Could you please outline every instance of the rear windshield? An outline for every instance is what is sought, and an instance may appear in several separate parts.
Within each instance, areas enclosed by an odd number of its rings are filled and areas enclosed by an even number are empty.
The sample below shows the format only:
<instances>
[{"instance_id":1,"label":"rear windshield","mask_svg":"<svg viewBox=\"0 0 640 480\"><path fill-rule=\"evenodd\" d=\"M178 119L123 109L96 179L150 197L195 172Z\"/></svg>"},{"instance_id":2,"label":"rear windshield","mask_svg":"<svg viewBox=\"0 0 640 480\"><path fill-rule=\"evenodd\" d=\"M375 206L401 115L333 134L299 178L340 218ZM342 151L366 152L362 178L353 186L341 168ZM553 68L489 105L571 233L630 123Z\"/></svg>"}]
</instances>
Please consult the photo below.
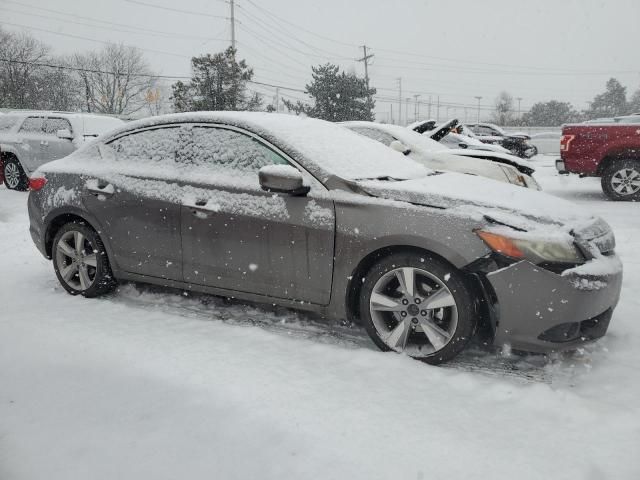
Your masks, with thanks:
<instances>
[{"instance_id":1,"label":"rear windshield","mask_svg":"<svg viewBox=\"0 0 640 480\"><path fill-rule=\"evenodd\" d=\"M20 117L8 115L2 115L4 116L0 116L0 132L7 131L11 129L18 121Z\"/></svg>"}]
</instances>

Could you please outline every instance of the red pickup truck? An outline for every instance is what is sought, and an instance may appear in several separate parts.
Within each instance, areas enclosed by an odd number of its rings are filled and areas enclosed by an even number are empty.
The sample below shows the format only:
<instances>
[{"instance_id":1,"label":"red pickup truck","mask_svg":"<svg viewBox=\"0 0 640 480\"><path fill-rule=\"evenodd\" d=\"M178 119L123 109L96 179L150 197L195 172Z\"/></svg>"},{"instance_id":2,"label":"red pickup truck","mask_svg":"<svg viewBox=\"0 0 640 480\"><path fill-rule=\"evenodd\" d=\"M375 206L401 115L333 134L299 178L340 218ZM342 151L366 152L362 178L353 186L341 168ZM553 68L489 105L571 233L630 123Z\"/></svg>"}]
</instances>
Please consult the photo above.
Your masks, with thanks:
<instances>
[{"instance_id":1,"label":"red pickup truck","mask_svg":"<svg viewBox=\"0 0 640 480\"><path fill-rule=\"evenodd\" d=\"M561 159L556 161L556 168L561 173L577 173L583 176L592 176L601 177L601 185L605 194L613 200L640 201L640 116L638 123L595 123L571 124L563 126L560 145Z\"/></svg>"}]
</instances>

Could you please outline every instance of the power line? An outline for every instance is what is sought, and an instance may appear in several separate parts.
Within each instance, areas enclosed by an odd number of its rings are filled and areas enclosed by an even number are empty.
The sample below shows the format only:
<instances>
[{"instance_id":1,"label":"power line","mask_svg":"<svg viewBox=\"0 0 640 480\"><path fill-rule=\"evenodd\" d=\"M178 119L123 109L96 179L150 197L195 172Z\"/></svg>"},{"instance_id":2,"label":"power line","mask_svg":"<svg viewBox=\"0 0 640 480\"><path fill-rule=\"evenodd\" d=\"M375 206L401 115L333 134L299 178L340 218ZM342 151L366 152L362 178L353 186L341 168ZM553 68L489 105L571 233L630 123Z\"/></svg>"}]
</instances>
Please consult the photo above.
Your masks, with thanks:
<instances>
[{"instance_id":1,"label":"power line","mask_svg":"<svg viewBox=\"0 0 640 480\"><path fill-rule=\"evenodd\" d=\"M204 16L214 18L229 20L230 18L228 17L201 12L176 8L163 6L155 4L144 2L137 0L125 0L125 2L139 5L151 8L159 9L174 12L192 15L200 16Z\"/></svg>"},{"instance_id":2,"label":"power line","mask_svg":"<svg viewBox=\"0 0 640 480\"><path fill-rule=\"evenodd\" d=\"M8 3L40 11L58 15L58 16L74 18L102 24L130 29L132 33L139 33L143 32L169 38L178 37L201 40L210 40L213 38L176 33L167 33L167 31L154 30L131 25L108 21L100 19L62 12L52 9L37 6L25 3L9 0L0 0L1 3ZM28 15L41 17L51 19L50 17L46 17L32 13L19 12L14 10L14 12L24 15ZM95 28L107 28L95 25L86 25ZM60 21L69 22L67 19L60 19ZM11 11L9 8L4 10ZM74 23L83 24L76 22L72 22Z\"/></svg>"}]
</instances>

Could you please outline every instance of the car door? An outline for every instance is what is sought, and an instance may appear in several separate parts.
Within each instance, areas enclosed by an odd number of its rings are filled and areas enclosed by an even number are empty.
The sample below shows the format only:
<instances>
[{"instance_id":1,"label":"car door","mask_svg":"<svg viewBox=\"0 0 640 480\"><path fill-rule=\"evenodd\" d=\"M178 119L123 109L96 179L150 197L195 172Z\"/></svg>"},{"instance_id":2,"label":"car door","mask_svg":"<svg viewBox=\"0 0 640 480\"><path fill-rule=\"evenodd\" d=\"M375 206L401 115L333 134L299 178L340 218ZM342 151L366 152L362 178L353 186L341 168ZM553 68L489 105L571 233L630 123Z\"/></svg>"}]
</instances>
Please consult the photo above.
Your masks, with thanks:
<instances>
[{"instance_id":1,"label":"car door","mask_svg":"<svg viewBox=\"0 0 640 480\"><path fill-rule=\"evenodd\" d=\"M248 132L229 127L193 126L188 147L178 161L194 165L194 171L202 172L190 184L192 191L183 206L182 225L184 278L187 282L220 288L319 304L329 304L333 266L335 215L333 202L328 198L325 187L296 164L282 152ZM259 186L258 171L264 165L289 164L301 171L311 190L307 196L294 196L264 192Z\"/></svg>"},{"instance_id":2,"label":"car door","mask_svg":"<svg viewBox=\"0 0 640 480\"><path fill-rule=\"evenodd\" d=\"M48 150L47 161L50 161L65 157L74 151L75 147L71 139L60 138L56 135L59 130L68 130L73 136L73 132L71 124L68 119L60 117L52 117L50 116L45 119L44 130L45 135L48 142Z\"/></svg>"},{"instance_id":3,"label":"car door","mask_svg":"<svg viewBox=\"0 0 640 480\"><path fill-rule=\"evenodd\" d=\"M182 257L180 231L180 205L174 194L175 185L168 174L175 165L175 156L178 127L163 127L141 130L123 135L100 147L101 163L100 173L87 177L83 198L85 206L101 222L101 227L111 246L117 268L126 272L163 279L182 280Z\"/></svg>"},{"instance_id":4,"label":"car door","mask_svg":"<svg viewBox=\"0 0 640 480\"><path fill-rule=\"evenodd\" d=\"M48 149L48 143L44 137L44 116L30 116L25 118L18 131L18 137L20 138L19 153L19 158L24 169L29 173L35 171L39 166L47 161Z\"/></svg>"}]
</instances>

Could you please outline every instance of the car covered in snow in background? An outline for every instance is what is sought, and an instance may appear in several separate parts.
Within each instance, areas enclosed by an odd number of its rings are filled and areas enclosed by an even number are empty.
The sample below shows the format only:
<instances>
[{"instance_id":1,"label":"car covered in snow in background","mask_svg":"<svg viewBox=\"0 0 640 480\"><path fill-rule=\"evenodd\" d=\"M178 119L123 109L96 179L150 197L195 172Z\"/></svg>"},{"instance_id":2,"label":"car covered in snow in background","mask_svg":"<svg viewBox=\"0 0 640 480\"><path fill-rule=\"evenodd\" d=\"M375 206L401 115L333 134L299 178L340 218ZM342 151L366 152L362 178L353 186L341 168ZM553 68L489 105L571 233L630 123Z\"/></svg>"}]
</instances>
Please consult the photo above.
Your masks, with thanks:
<instances>
[{"instance_id":1,"label":"car covered in snow in background","mask_svg":"<svg viewBox=\"0 0 640 480\"><path fill-rule=\"evenodd\" d=\"M0 117L0 169L7 188L17 190L27 190L29 175L44 163L61 158L73 152L85 141L96 137L114 128L121 126L124 122L117 118L102 115L43 111L13 111Z\"/></svg>"},{"instance_id":2,"label":"car covered in snow in background","mask_svg":"<svg viewBox=\"0 0 640 480\"><path fill-rule=\"evenodd\" d=\"M118 280L137 281L319 312L326 316L362 322L376 346L435 364L449 360L462 350L480 326L489 330L492 343L522 350L545 352L574 348L604 335L621 290L622 270L609 225L572 204L537 191L470 175L436 172L387 147L336 124L308 118L269 113L203 112L161 116L129 123L63 159L45 165L32 175L28 205L31 235L38 249L49 259L62 286L71 294L93 297L109 292Z\"/></svg>"},{"instance_id":3,"label":"car covered in snow in background","mask_svg":"<svg viewBox=\"0 0 640 480\"><path fill-rule=\"evenodd\" d=\"M449 149L444 145L426 136L404 127L394 125L369 122L356 121L354 122L343 122L342 125L360 134L377 141L405 154L410 158L432 169L477 175L503 182L509 183L528 188L541 189L533 176L535 169L518 158L508 154L471 149Z\"/></svg>"},{"instance_id":4,"label":"car covered in snow in background","mask_svg":"<svg viewBox=\"0 0 640 480\"><path fill-rule=\"evenodd\" d=\"M524 158L530 158L536 155L538 152L536 147L530 143L530 136L524 133L508 133L503 129L495 124L485 123L472 123L467 125L483 143L496 144L500 145L519 157Z\"/></svg>"},{"instance_id":5,"label":"car covered in snow in background","mask_svg":"<svg viewBox=\"0 0 640 480\"><path fill-rule=\"evenodd\" d=\"M458 119L452 119L439 125L433 120L416 121L406 127L410 129L425 135L449 148L456 149L463 149L484 150L507 154L511 152L502 146L495 144L484 143L480 141L470 128L465 125L459 123Z\"/></svg>"}]
</instances>

